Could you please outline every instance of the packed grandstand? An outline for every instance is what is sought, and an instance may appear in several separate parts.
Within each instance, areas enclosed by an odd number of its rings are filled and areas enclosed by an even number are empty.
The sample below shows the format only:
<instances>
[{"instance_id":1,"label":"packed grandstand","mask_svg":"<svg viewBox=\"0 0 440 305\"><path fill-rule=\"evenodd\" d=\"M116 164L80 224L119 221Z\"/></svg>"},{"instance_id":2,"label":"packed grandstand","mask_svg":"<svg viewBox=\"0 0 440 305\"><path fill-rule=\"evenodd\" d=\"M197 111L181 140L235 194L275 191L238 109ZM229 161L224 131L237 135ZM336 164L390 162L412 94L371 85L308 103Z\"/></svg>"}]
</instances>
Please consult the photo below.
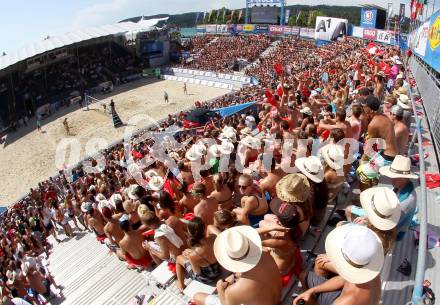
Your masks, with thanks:
<instances>
[{"instance_id":1,"label":"packed grandstand","mask_svg":"<svg viewBox=\"0 0 440 305\"><path fill-rule=\"evenodd\" d=\"M211 78L248 77L252 80L227 94L209 101L196 102L192 108L173 113L153 126L147 126L134 135L101 151L102 159L86 158L92 163L79 163L32 187L27 195L12 204L1 216L0 251L1 296L3 304L96 304L82 296L72 301L73 289L58 280L52 269L51 253L85 237L83 232L119 261L112 263L126 266L128 273L143 273L149 284L132 294L132 300L113 300L101 304L244 304L248 305L305 304L405 304L410 301L417 263L414 243L423 210L419 183L420 163L430 155L416 154L412 140L423 103L408 63L412 58L397 46L371 42L348 36L317 46L314 40L294 36L282 37L262 34L200 35L178 44L169 41L165 29L143 28L141 34L97 37L50 51L52 55L41 54L14 65L14 73L4 75L0 82L5 84L0 97L15 107L0 108L5 137L25 125L42 120L72 103L86 108L90 101L84 98L141 78L156 65L155 59L169 56L170 50L187 54L162 73L180 73L186 95L187 83L195 83L197 75ZM240 72L234 71L238 60L245 60L248 66ZM158 38L164 39L166 47L158 53ZM131 46L130 37L147 46ZM430 140L429 130L425 130L425 142ZM109 105L114 115L118 105ZM434 158L431 171L437 171ZM67 260L62 268L70 268Z\"/></svg>"}]
</instances>

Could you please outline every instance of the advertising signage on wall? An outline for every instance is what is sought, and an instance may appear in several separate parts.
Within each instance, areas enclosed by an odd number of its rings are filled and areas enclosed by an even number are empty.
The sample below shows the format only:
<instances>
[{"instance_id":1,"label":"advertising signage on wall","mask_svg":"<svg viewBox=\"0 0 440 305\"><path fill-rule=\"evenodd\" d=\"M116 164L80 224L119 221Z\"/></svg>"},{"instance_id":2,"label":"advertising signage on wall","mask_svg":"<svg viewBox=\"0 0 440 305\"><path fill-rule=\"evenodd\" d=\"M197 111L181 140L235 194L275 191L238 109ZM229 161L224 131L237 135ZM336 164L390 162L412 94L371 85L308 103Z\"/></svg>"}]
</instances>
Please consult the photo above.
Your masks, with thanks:
<instances>
[{"instance_id":1,"label":"advertising signage on wall","mask_svg":"<svg viewBox=\"0 0 440 305\"><path fill-rule=\"evenodd\" d=\"M377 9L363 8L361 12L361 21L360 26L364 28L374 28L376 27Z\"/></svg>"},{"instance_id":2,"label":"advertising signage on wall","mask_svg":"<svg viewBox=\"0 0 440 305\"><path fill-rule=\"evenodd\" d=\"M375 29L364 29L363 32L363 39L370 40L374 40L372 41L376 40L376 36L377 30Z\"/></svg>"},{"instance_id":3,"label":"advertising signage on wall","mask_svg":"<svg viewBox=\"0 0 440 305\"><path fill-rule=\"evenodd\" d=\"M256 33L260 33L265 34L269 33L269 25L255 25L255 29L254 32Z\"/></svg>"},{"instance_id":4,"label":"advertising signage on wall","mask_svg":"<svg viewBox=\"0 0 440 305\"><path fill-rule=\"evenodd\" d=\"M348 20L346 19L333 18L329 17L318 16L316 19L315 32L315 39L318 40L331 41L335 41L347 34Z\"/></svg>"},{"instance_id":5,"label":"advertising signage on wall","mask_svg":"<svg viewBox=\"0 0 440 305\"><path fill-rule=\"evenodd\" d=\"M394 32L389 31L377 30L376 35L376 41L387 44L395 44L395 36Z\"/></svg>"},{"instance_id":6,"label":"advertising signage on wall","mask_svg":"<svg viewBox=\"0 0 440 305\"><path fill-rule=\"evenodd\" d=\"M272 26L269 26L269 33L272 35L283 35L284 33L284 31L283 26L274 25L270 25Z\"/></svg>"}]
</instances>

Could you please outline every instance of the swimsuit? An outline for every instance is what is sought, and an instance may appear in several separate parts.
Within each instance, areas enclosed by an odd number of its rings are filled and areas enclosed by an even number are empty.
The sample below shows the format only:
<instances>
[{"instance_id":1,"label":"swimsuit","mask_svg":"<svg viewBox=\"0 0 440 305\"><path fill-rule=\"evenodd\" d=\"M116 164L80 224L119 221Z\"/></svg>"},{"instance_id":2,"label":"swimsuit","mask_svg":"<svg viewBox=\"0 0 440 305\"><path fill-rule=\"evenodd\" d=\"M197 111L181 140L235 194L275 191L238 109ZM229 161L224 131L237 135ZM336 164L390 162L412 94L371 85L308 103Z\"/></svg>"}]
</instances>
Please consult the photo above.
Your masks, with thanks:
<instances>
[{"instance_id":1,"label":"swimsuit","mask_svg":"<svg viewBox=\"0 0 440 305\"><path fill-rule=\"evenodd\" d=\"M140 259L134 259L127 251L125 254L126 261L128 265L138 266L147 267L149 266L151 262L149 258L149 256L145 256Z\"/></svg>"}]
</instances>

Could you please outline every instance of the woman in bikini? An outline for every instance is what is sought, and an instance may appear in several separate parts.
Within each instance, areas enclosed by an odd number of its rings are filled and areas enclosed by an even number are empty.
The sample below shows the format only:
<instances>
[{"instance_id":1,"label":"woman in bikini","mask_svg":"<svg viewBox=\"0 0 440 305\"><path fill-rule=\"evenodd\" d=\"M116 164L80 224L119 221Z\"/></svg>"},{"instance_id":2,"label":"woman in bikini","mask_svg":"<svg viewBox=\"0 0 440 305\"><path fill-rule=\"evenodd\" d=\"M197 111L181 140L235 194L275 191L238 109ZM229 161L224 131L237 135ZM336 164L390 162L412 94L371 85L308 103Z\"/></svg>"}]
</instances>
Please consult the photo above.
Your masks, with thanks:
<instances>
[{"instance_id":1,"label":"woman in bikini","mask_svg":"<svg viewBox=\"0 0 440 305\"><path fill-rule=\"evenodd\" d=\"M248 224L252 226L257 227L259 223L264 217L264 216L268 211L268 204L260 188L256 185L255 185L251 176L246 174L242 174L239 179L239 191L243 196L241 199L241 207L234 209L234 211L237 215L237 219L243 223Z\"/></svg>"},{"instance_id":2,"label":"woman in bikini","mask_svg":"<svg viewBox=\"0 0 440 305\"><path fill-rule=\"evenodd\" d=\"M223 209L223 210L216 211L214 214L214 224L212 225L208 225L207 230L207 236L212 235L216 236L225 230L235 226L244 225L237 219L237 215L233 212L232 211Z\"/></svg>"},{"instance_id":3,"label":"woman in bikini","mask_svg":"<svg viewBox=\"0 0 440 305\"><path fill-rule=\"evenodd\" d=\"M189 238L188 243L191 248L184 251L177 259L176 267L177 281L177 286L182 292L185 288L184 280L186 274L190 275L192 278L205 284L212 284L218 279L222 270L214 254L214 250L213 248L215 237L211 236L207 238L206 233L206 227L201 218L197 217L189 221L187 225L187 231Z\"/></svg>"},{"instance_id":4,"label":"woman in bikini","mask_svg":"<svg viewBox=\"0 0 440 305\"><path fill-rule=\"evenodd\" d=\"M234 208L233 197L233 183L228 183L228 177L222 174L215 174L213 177L214 186L214 190L210 196L214 198L218 201L218 205L219 209L224 209L231 210ZM229 185L232 184L232 188L231 185Z\"/></svg>"}]
</instances>

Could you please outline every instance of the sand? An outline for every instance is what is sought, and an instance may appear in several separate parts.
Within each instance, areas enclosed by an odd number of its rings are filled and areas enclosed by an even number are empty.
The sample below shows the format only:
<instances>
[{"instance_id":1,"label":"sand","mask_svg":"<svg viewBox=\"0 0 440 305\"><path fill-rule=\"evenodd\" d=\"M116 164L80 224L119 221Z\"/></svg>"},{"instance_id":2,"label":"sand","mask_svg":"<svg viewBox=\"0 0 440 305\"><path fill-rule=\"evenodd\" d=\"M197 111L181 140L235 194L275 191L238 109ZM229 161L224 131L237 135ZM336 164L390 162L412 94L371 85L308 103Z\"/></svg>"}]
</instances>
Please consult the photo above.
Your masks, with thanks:
<instances>
[{"instance_id":1,"label":"sand","mask_svg":"<svg viewBox=\"0 0 440 305\"><path fill-rule=\"evenodd\" d=\"M95 140L107 145L122 138L127 129L134 125L114 129L110 114L104 112L102 104L108 104L112 98L115 103L117 112L124 123L130 122L131 118L138 114L148 115L151 119L142 121L135 127L144 127L156 119L164 118L170 113L174 113L194 105L197 100L204 101L225 94L227 90L198 85L187 84L189 95L183 95L183 83L173 81L144 79L117 87L111 94L96 96L102 103L96 103L91 105L88 111L76 105L61 109L50 117L42 121L42 133L37 131L35 119L31 120L26 127L21 127L18 131L7 135L6 141L0 149L0 206L6 206L20 198L32 187L54 175L61 169L82 159L86 156L86 144L91 142L94 137L102 140ZM80 153L71 159L65 158L55 158L57 147L61 141L66 141L66 138L80 144ZM67 137L62 121L67 117L72 135ZM164 90L168 92L170 103L164 104ZM67 155L72 151L68 148Z\"/></svg>"}]
</instances>

